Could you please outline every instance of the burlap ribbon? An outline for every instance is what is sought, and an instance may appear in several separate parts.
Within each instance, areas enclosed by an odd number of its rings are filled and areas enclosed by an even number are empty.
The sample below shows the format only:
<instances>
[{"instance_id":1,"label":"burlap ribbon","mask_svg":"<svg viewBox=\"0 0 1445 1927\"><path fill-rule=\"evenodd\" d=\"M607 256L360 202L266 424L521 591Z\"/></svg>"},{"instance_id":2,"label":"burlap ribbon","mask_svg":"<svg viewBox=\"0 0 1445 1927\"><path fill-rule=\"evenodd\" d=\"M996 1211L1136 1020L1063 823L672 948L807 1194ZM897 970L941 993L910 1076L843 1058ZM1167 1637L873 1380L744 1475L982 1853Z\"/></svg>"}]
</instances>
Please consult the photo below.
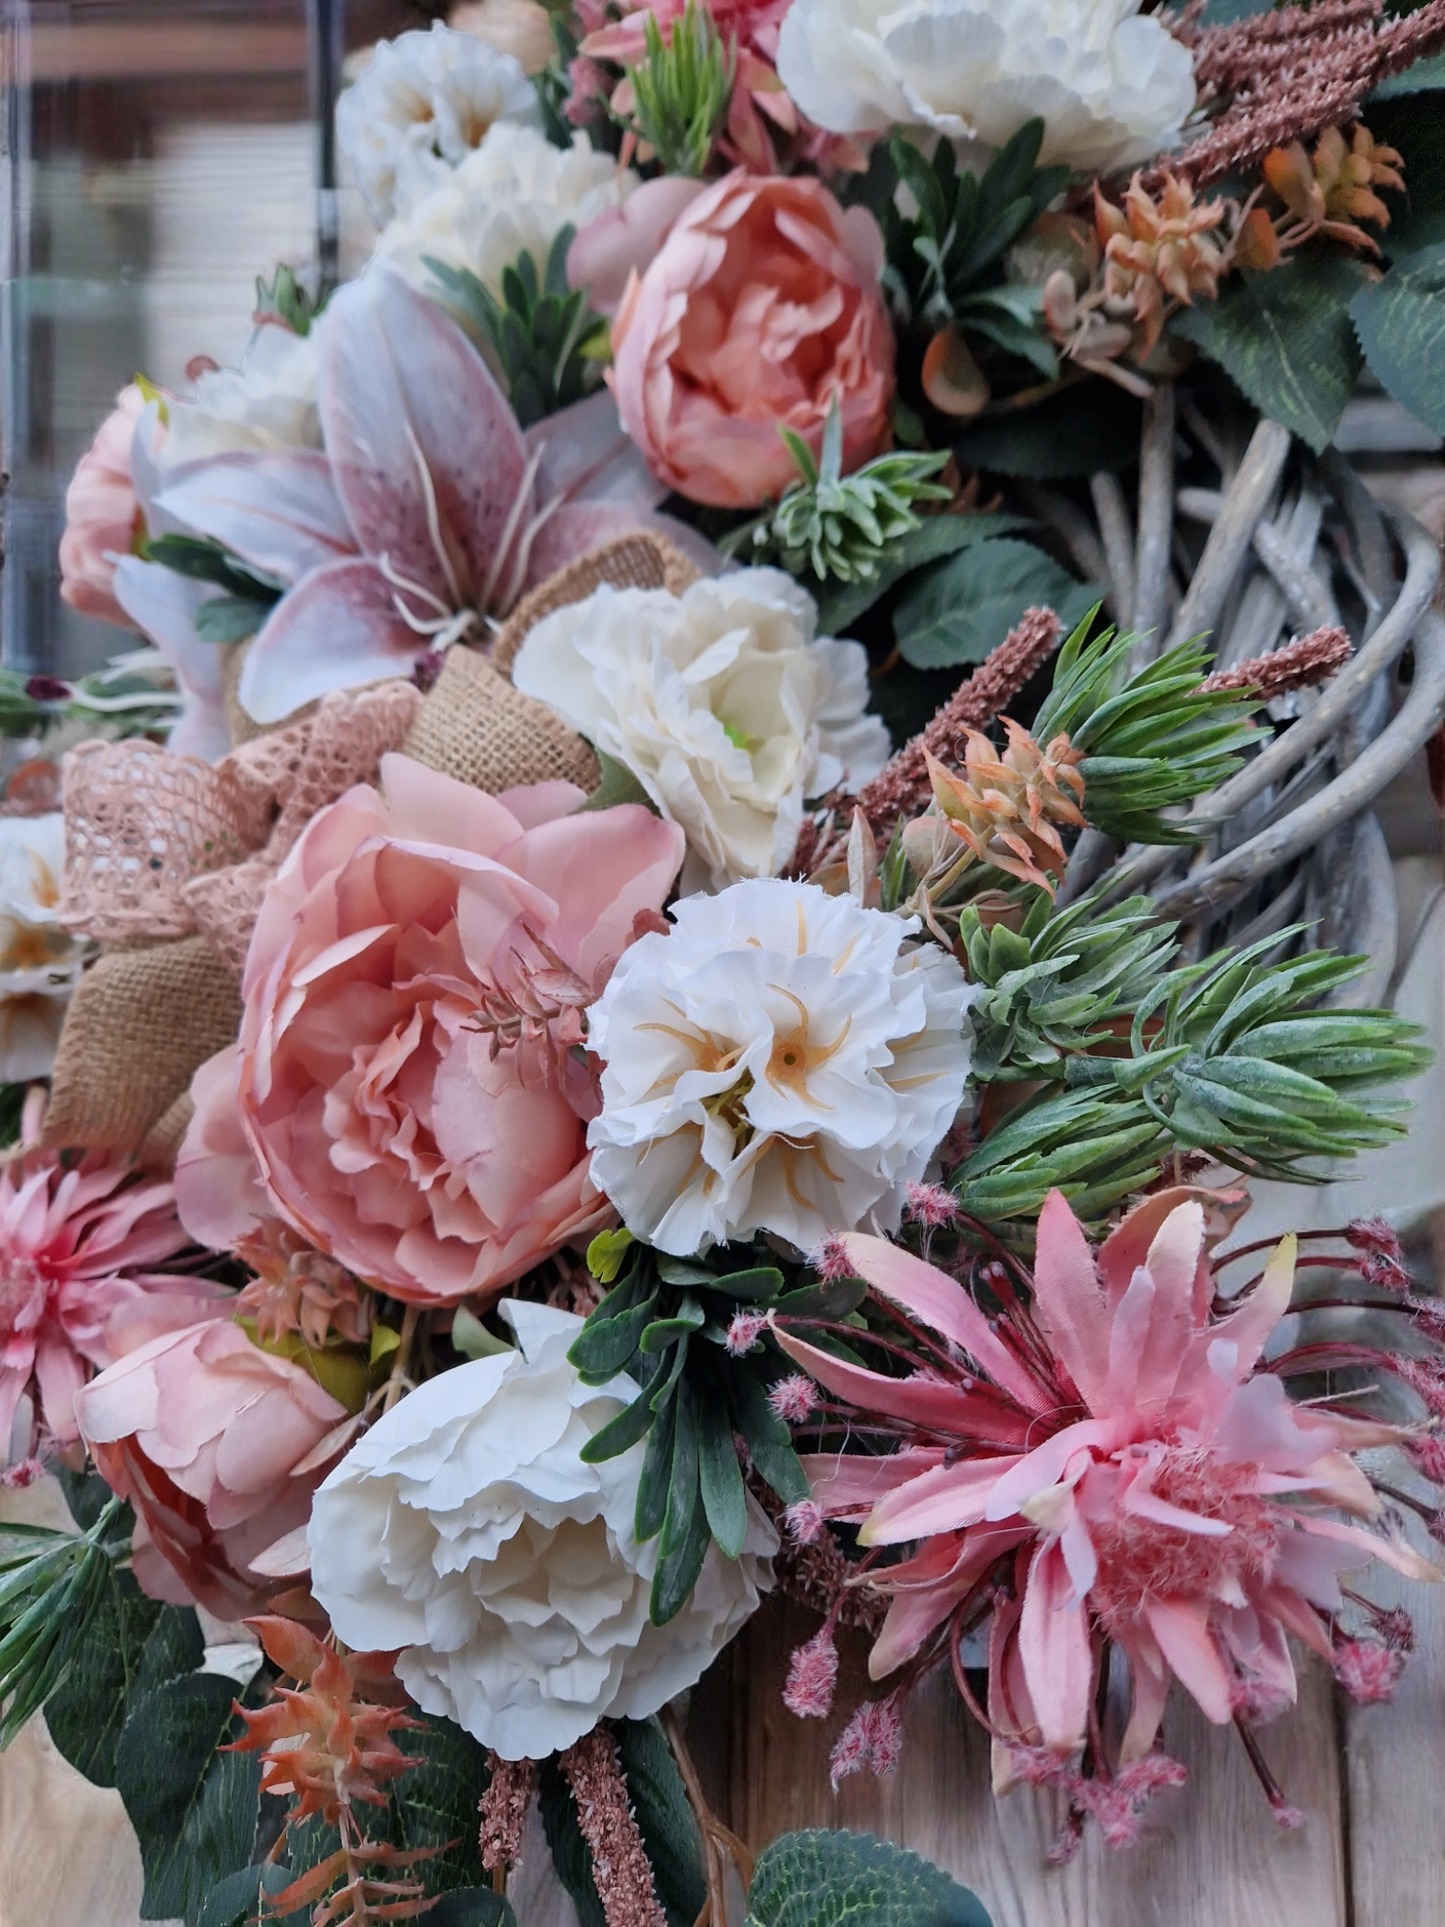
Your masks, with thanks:
<instances>
[{"instance_id":1,"label":"burlap ribbon","mask_svg":"<svg viewBox=\"0 0 1445 1927\"><path fill-rule=\"evenodd\" d=\"M591 747L540 703L515 691L506 674L529 628L552 610L583 599L603 583L681 592L699 572L661 536L640 533L615 540L568 565L523 600L499 632L487 657L454 647L424 699L409 682L391 681L329 696L264 734L232 703L234 750L215 767L139 739L81 744L65 760L66 876L60 915L65 926L107 946L72 996L55 1061L45 1143L134 1154L151 1169L171 1165L190 1116L189 1081L202 1062L235 1039L241 1016L239 984L252 927L267 883L314 814L356 783L374 780L382 754L397 747L425 765L492 793L557 777L591 789L600 775ZM240 676L233 657L227 683Z\"/></svg>"}]
</instances>

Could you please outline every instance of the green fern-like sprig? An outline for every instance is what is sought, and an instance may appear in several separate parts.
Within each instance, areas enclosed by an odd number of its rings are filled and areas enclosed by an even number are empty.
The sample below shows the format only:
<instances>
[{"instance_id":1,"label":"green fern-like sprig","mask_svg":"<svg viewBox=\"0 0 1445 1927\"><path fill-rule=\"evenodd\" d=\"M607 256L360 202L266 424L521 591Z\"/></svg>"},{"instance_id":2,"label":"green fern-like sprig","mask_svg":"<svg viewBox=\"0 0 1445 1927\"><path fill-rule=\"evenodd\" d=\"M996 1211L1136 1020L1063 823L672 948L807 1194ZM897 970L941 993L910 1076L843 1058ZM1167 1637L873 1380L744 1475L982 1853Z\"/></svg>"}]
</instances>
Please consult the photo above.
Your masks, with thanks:
<instances>
[{"instance_id":1,"label":"green fern-like sprig","mask_svg":"<svg viewBox=\"0 0 1445 1927\"><path fill-rule=\"evenodd\" d=\"M627 69L633 97L632 110L623 120L640 141L652 149L663 172L701 178L710 163L716 136L728 109L736 72L736 41L725 47L708 9L696 0L690 0L665 42L653 13L644 15L646 61Z\"/></svg>"}]
</instances>

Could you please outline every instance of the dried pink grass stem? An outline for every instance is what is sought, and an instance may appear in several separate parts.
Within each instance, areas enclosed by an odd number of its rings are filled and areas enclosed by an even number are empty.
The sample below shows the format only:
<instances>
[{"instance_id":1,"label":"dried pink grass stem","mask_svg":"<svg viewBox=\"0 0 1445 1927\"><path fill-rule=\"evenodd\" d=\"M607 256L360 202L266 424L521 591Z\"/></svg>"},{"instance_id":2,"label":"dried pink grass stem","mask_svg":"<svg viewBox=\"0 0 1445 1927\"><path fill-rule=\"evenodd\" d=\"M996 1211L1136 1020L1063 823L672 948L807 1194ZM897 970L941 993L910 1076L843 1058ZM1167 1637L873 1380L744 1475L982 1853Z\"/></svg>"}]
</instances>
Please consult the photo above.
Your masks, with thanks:
<instances>
[{"instance_id":1,"label":"dried pink grass stem","mask_svg":"<svg viewBox=\"0 0 1445 1927\"><path fill-rule=\"evenodd\" d=\"M480 1847L482 1864L489 1872L512 1867L519 1862L526 1815L536 1783L536 1765L532 1760L506 1761L494 1752L489 1753L490 1782L481 1802Z\"/></svg>"},{"instance_id":2,"label":"dried pink grass stem","mask_svg":"<svg viewBox=\"0 0 1445 1927\"><path fill-rule=\"evenodd\" d=\"M862 808L876 836L887 836L900 816L913 813L931 794L925 757L930 753L946 763L958 761L963 731L984 726L1021 690L1058 644L1063 625L1053 609L1032 606L979 668L963 682L920 734L904 746L876 777L862 787L854 800L840 790L824 800L835 822L851 823L854 802ZM803 824L789 873L808 875L821 861L825 839L831 841L832 831L825 825L822 833L811 819Z\"/></svg>"},{"instance_id":3,"label":"dried pink grass stem","mask_svg":"<svg viewBox=\"0 0 1445 1927\"><path fill-rule=\"evenodd\" d=\"M1267 656L1247 659L1228 669L1211 674L1200 687L1209 692L1250 688L1257 690L1265 700L1324 681L1349 660L1353 649L1347 633L1341 626L1323 626Z\"/></svg>"},{"instance_id":4,"label":"dried pink grass stem","mask_svg":"<svg viewBox=\"0 0 1445 1927\"><path fill-rule=\"evenodd\" d=\"M1194 44L1196 78L1201 92L1217 109L1212 125L1181 154L1169 158L1167 169L1197 187L1256 164L1271 150L1357 118L1362 101L1384 80L1445 46L1445 0L1430 0L1414 12L1397 18L1386 15L1381 0L1326 0L1311 8L1292 6L1200 33ZM1159 185L1163 169L1157 166L1146 178L1146 184Z\"/></svg>"},{"instance_id":5,"label":"dried pink grass stem","mask_svg":"<svg viewBox=\"0 0 1445 1927\"><path fill-rule=\"evenodd\" d=\"M656 1897L650 1864L631 1807L613 1736L600 1725L561 1754L559 1764L575 1798L580 1827L591 1851L593 1880L609 1927L667 1927L666 1916Z\"/></svg>"}]
</instances>

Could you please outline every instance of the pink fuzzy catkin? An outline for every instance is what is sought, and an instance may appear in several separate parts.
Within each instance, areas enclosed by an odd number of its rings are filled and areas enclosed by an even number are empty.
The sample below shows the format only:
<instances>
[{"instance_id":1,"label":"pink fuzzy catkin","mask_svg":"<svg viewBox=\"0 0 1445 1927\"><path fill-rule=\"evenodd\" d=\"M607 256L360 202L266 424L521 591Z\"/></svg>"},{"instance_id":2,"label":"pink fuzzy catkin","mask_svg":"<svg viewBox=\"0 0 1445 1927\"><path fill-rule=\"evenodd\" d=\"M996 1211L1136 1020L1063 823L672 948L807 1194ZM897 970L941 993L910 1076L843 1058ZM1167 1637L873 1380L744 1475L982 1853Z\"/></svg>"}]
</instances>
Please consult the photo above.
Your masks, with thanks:
<instances>
[{"instance_id":1,"label":"pink fuzzy catkin","mask_svg":"<svg viewBox=\"0 0 1445 1927\"><path fill-rule=\"evenodd\" d=\"M1207 692L1252 688L1265 700L1324 681L1348 661L1353 651L1349 636L1341 626L1324 626L1265 656L1244 660L1228 669L1212 673L1200 687Z\"/></svg>"},{"instance_id":2,"label":"pink fuzzy catkin","mask_svg":"<svg viewBox=\"0 0 1445 1927\"><path fill-rule=\"evenodd\" d=\"M580 1827L591 1851L593 1878L608 1927L667 1927L666 1916L655 1894L650 1863L634 1816L619 1762L616 1741L601 1725L563 1752L559 1764L574 1796Z\"/></svg>"},{"instance_id":3,"label":"pink fuzzy catkin","mask_svg":"<svg viewBox=\"0 0 1445 1927\"><path fill-rule=\"evenodd\" d=\"M506 1761L492 1751L489 1756L490 1780L480 1806L480 1847L482 1864L488 1871L515 1866L520 1859L523 1830L527 1811L536 1782L536 1766L532 1760Z\"/></svg>"}]
</instances>

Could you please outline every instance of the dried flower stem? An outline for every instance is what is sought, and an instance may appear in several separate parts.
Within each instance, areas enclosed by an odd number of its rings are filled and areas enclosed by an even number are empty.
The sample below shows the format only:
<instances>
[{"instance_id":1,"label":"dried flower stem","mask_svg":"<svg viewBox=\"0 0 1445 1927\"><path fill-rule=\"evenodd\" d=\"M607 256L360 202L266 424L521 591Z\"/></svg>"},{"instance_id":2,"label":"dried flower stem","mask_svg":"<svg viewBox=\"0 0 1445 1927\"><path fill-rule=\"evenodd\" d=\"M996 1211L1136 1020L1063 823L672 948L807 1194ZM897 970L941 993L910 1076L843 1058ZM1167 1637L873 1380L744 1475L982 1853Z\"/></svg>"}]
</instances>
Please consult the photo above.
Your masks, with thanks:
<instances>
[{"instance_id":1,"label":"dried flower stem","mask_svg":"<svg viewBox=\"0 0 1445 1927\"><path fill-rule=\"evenodd\" d=\"M1351 658L1352 646L1346 630L1337 626L1323 626L1266 656L1244 660L1230 668L1213 673L1200 685L1203 691L1254 688L1266 700L1328 679Z\"/></svg>"},{"instance_id":2,"label":"dried flower stem","mask_svg":"<svg viewBox=\"0 0 1445 1927\"><path fill-rule=\"evenodd\" d=\"M523 1832L527 1812L536 1783L536 1766L533 1760L506 1761L493 1751L489 1755L490 1782L480 1804L480 1828L479 1843L483 1868L496 1874L516 1865L520 1858Z\"/></svg>"},{"instance_id":3,"label":"dried flower stem","mask_svg":"<svg viewBox=\"0 0 1445 1927\"><path fill-rule=\"evenodd\" d=\"M877 1635L888 1609L887 1598L847 1584L859 1568L843 1554L826 1526L815 1539L805 1544L797 1543L782 1525L784 1506L760 1479L749 1480L750 1488L775 1524L780 1526L781 1545L774 1559L774 1576L783 1595L827 1617L836 1608L837 1622Z\"/></svg>"},{"instance_id":4,"label":"dried flower stem","mask_svg":"<svg viewBox=\"0 0 1445 1927\"><path fill-rule=\"evenodd\" d=\"M559 1765L574 1795L580 1827L591 1851L593 1878L608 1927L667 1927L666 1916L656 1896L651 1869L620 1768L615 1738L600 1725L560 1755Z\"/></svg>"},{"instance_id":5,"label":"dried flower stem","mask_svg":"<svg viewBox=\"0 0 1445 1927\"><path fill-rule=\"evenodd\" d=\"M703 1842L708 1897L693 1927L728 1927L726 1907L725 1861L730 1858L739 1876L745 1893L751 1886L755 1862L740 1838L717 1818L707 1800L679 1720L674 1710L669 1706L659 1716L696 1817Z\"/></svg>"},{"instance_id":6,"label":"dried flower stem","mask_svg":"<svg viewBox=\"0 0 1445 1927\"><path fill-rule=\"evenodd\" d=\"M931 793L926 757L931 754L947 764L958 760L963 732L990 722L1025 685L1057 645L1063 626L1053 609L1032 606L979 668L963 682L926 727L899 751L878 775L862 787L855 800L839 790L824 800L835 821L851 822L854 804L862 808L876 836L887 836L898 818L922 806ZM833 833L826 823L821 833L811 819L803 824L788 874L809 874L822 860Z\"/></svg>"}]
</instances>

